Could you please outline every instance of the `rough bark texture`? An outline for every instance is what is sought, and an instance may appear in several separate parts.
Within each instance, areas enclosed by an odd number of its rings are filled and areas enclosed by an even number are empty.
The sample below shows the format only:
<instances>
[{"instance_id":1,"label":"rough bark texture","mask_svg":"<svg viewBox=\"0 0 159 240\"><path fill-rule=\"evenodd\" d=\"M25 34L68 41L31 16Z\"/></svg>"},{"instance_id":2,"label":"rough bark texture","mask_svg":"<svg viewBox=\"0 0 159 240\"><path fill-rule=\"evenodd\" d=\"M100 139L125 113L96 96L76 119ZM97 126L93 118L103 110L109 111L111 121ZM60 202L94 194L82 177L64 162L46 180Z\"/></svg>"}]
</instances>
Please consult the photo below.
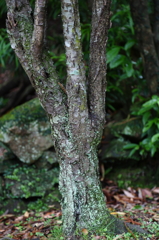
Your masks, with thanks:
<instances>
[{"instance_id":1,"label":"rough bark texture","mask_svg":"<svg viewBox=\"0 0 159 240\"><path fill-rule=\"evenodd\" d=\"M134 22L136 37L138 41L139 45L140 52L143 59L144 67L145 77L147 81L150 91L151 94L157 93L159 89L159 60L158 60L155 48L153 36L150 24L148 12L147 1L145 0L130 0L130 5L132 16Z\"/></svg>"},{"instance_id":2,"label":"rough bark texture","mask_svg":"<svg viewBox=\"0 0 159 240\"><path fill-rule=\"evenodd\" d=\"M8 11L7 28L12 48L13 48L37 93L42 105L47 113L49 117L52 129L52 134L55 148L59 157L60 173L59 183L62 196L63 229L67 239L77 239L74 232L78 229L81 234L81 229L85 228L93 230L104 226L108 227L108 231L113 234L127 231L124 224L109 214L106 208L105 200L100 187L98 172L97 146L100 141L105 120L105 102L106 68L105 50L109 25L110 0L94 0L93 5L92 29L90 51L90 67L88 81L88 92L86 85L85 69L83 61L81 45L81 32L77 0L62 0L62 13L67 61L67 77L66 90L59 80L52 61L48 53L45 49L46 0L36 0L34 16L32 19L32 12L28 0L6 0Z\"/></svg>"}]
</instances>

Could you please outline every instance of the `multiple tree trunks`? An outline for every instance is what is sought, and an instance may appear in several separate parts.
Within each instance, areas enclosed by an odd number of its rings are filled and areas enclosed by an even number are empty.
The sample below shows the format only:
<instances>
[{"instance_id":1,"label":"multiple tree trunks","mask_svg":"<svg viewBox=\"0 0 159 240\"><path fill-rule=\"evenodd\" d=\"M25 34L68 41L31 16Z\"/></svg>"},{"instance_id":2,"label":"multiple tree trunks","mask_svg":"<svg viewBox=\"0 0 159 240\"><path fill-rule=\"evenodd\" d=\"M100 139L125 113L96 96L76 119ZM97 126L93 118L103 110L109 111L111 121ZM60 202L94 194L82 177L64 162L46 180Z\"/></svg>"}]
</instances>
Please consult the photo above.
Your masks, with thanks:
<instances>
[{"instance_id":1,"label":"multiple tree trunks","mask_svg":"<svg viewBox=\"0 0 159 240\"><path fill-rule=\"evenodd\" d=\"M149 89L151 94L156 94L159 90L159 61L155 47L153 33L151 28L148 11L148 2L144 0L130 0L130 6L135 28L136 37L138 41L139 47L143 61L144 67L145 77L147 81ZM154 4L155 3L157 7L155 10L156 14L155 15L155 31L157 34L154 35L155 37L155 42L158 49L159 38L159 34L157 32L159 28L159 22L157 14L159 13L159 6L158 0L154 0Z\"/></svg>"},{"instance_id":2,"label":"multiple tree trunks","mask_svg":"<svg viewBox=\"0 0 159 240\"><path fill-rule=\"evenodd\" d=\"M60 172L59 185L62 196L61 202L63 217L63 228L66 239L77 239L76 232L82 233L82 229L94 230L104 226L108 226L108 230L113 234L122 233L127 230L122 222L110 215L106 208L105 199L101 190L98 172L98 168L97 147L100 142L105 121L106 60L106 45L109 26L110 28L110 0L94 0L92 8L92 29L90 47L90 62L88 79L86 79L85 67L83 61L81 42L81 34L78 5L78 0L61 0L62 10L62 15L67 61L67 82L65 87L61 84L51 58L45 48L46 42L45 38L46 20L46 0L36 0L34 15L32 15L32 11L28 0L6 0L8 11L7 18L7 29L12 48L13 48L37 93L42 105L49 117L52 130L52 135L56 151L59 157Z\"/></svg>"}]
</instances>

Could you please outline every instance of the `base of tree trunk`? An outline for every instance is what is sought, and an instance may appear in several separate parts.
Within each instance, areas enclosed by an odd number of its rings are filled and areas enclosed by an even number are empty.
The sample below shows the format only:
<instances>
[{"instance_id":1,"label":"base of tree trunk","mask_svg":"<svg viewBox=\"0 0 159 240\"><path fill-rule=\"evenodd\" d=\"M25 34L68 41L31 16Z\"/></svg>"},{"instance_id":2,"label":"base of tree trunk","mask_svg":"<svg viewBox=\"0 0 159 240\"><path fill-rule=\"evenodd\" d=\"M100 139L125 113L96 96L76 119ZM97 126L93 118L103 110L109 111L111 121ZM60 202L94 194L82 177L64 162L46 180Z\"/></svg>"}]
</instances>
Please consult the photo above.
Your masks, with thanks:
<instances>
[{"instance_id":1,"label":"base of tree trunk","mask_svg":"<svg viewBox=\"0 0 159 240\"><path fill-rule=\"evenodd\" d=\"M108 235L113 237L118 234L122 234L131 231L143 234L146 232L138 227L130 224L125 224L124 222L110 214L110 213L106 207L106 203L105 198L101 189L98 172L98 160L96 148L92 144L91 148L88 142L83 149L83 151L77 150L76 147L74 151L67 151L72 153L71 157L64 148L63 151L64 157L62 158L66 160L60 161L60 165L59 188L62 196L61 205L62 209L63 225L63 232L67 240L75 240L82 239L82 234L84 239L83 231L88 231L87 239L92 239L92 235L100 235L104 232ZM62 157L62 151L61 154Z\"/></svg>"},{"instance_id":2,"label":"base of tree trunk","mask_svg":"<svg viewBox=\"0 0 159 240\"><path fill-rule=\"evenodd\" d=\"M143 234L146 235L148 234L148 232L144 230L137 225L133 225L129 223L126 223L121 220L116 218L116 217L110 215L109 217L110 219L110 224L108 225L103 225L102 224L101 229L95 229L88 231L87 239L82 233L80 233L72 236L68 236L64 239L69 240L83 240L85 239L92 240L92 235L99 235L99 237L102 233L102 229L107 229L107 230L106 234L109 236L116 237L114 236L129 232L130 233L132 234L132 237L134 237L136 233L137 234L141 235L141 238L138 239L144 239L142 238Z\"/></svg>"}]
</instances>

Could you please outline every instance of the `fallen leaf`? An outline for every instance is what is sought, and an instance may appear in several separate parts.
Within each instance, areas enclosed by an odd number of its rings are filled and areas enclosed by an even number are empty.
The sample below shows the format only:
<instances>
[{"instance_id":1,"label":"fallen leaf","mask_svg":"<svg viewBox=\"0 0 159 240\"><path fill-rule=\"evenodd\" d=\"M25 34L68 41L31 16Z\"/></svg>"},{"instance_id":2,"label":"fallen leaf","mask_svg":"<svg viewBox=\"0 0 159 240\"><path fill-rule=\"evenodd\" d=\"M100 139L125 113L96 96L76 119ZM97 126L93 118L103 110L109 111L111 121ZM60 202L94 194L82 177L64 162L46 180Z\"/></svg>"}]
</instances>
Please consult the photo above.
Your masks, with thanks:
<instances>
[{"instance_id":1,"label":"fallen leaf","mask_svg":"<svg viewBox=\"0 0 159 240\"><path fill-rule=\"evenodd\" d=\"M57 220L56 223L60 225L61 223L62 225L62 221L61 220Z\"/></svg>"},{"instance_id":2,"label":"fallen leaf","mask_svg":"<svg viewBox=\"0 0 159 240\"><path fill-rule=\"evenodd\" d=\"M27 218L29 217L29 212L27 211L24 213L24 217Z\"/></svg>"},{"instance_id":3,"label":"fallen leaf","mask_svg":"<svg viewBox=\"0 0 159 240\"><path fill-rule=\"evenodd\" d=\"M111 212L111 215L115 215L124 216L127 214L123 212Z\"/></svg>"},{"instance_id":4,"label":"fallen leaf","mask_svg":"<svg viewBox=\"0 0 159 240\"><path fill-rule=\"evenodd\" d=\"M114 196L115 199L119 202L123 203L124 205L124 207L126 207L126 203L117 196Z\"/></svg>"},{"instance_id":5,"label":"fallen leaf","mask_svg":"<svg viewBox=\"0 0 159 240\"><path fill-rule=\"evenodd\" d=\"M155 214L152 218L154 218L152 219L159 222L159 215L157 214Z\"/></svg>"},{"instance_id":6,"label":"fallen leaf","mask_svg":"<svg viewBox=\"0 0 159 240\"><path fill-rule=\"evenodd\" d=\"M86 229L82 229L82 233L85 235L88 235L88 230Z\"/></svg>"},{"instance_id":7,"label":"fallen leaf","mask_svg":"<svg viewBox=\"0 0 159 240\"><path fill-rule=\"evenodd\" d=\"M152 192L155 193L159 193L159 187L156 187L152 189Z\"/></svg>"},{"instance_id":8,"label":"fallen leaf","mask_svg":"<svg viewBox=\"0 0 159 240\"><path fill-rule=\"evenodd\" d=\"M126 196L130 198L134 198L135 196L131 193L126 190L123 190L123 191Z\"/></svg>"},{"instance_id":9,"label":"fallen leaf","mask_svg":"<svg viewBox=\"0 0 159 240\"><path fill-rule=\"evenodd\" d=\"M121 237L125 234L121 234L116 237L112 239L114 240L121 239Z\"/></svg>"}]
</instances>

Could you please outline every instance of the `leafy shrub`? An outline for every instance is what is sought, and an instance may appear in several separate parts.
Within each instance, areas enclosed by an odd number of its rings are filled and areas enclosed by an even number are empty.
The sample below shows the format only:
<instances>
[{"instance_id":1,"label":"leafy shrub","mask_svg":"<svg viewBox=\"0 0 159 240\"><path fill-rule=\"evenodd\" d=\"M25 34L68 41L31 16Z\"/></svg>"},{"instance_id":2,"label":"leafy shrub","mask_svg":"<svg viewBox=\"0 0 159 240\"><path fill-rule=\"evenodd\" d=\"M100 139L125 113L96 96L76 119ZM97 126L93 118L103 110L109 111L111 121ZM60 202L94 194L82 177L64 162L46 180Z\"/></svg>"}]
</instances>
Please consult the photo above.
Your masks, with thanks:
<instances>
[{"instance_id":1,"label":"leafy shrub","mask_svg":"<svg viewBox=\"0 0 159 240\"><path fill-rule=\"evenodd\" d=\"M139 142L139 144L132 143L125 146L124 149L132 149L131 153L130 151L130 156L132 156L137 150L141 156L145 157L149 154L150 154L152 158L155 154L155 153L159 151L159 98L157 95L153 95L150 99L143 104L137 114L137 115L142 117L143 127L142 132L143 132L142 136L143 140Z\"/></svg>"}]
</instances>

